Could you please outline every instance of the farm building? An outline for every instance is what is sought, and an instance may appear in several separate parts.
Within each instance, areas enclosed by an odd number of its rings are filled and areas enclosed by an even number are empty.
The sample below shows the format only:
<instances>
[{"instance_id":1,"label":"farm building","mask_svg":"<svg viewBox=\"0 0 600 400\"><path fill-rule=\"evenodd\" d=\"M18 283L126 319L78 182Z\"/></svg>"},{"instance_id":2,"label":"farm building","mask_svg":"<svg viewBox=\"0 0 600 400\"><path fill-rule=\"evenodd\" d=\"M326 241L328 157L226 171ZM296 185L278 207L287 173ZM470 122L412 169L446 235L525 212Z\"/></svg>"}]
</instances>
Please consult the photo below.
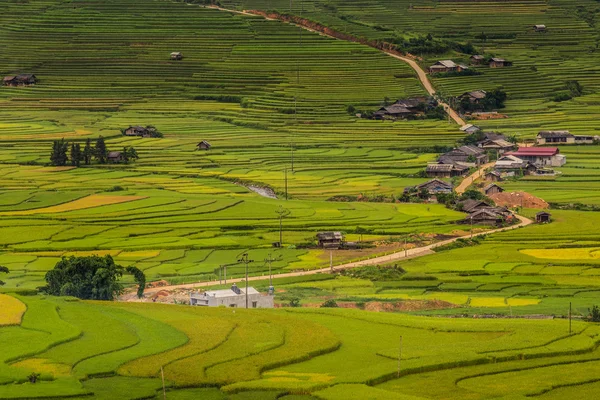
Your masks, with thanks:
<instances>
[{"instance_id":1,"label":"farm building","mask_svg":"<svg viewBox=\"0 0 600 400\"><path fill-rule=\"evenodd\" d=\"M463 220L464 223L479 224L490 225L499 225L505 222L510 219L512 219L512 215L506 215L506 213L500 211L494 208L488 209L482 209L471 213L468 217Z\"/></svg>"},{"instance_id":2,"label":"farm building","mask_svg":"<svg viewBox=\"0 0 600 400\"><path fill-rule=\"evenodd\" d=\"M487 185L483 190L485 195L488 196L498 193L500 193L504 191L504 189L495 183L494 183Z\"/></svg>"},{"instance_id":3,"label":"farm building","mask_svg":"<svg viewBox=\"0 0 600 400\"><path fill-rule=\"evenodd\" d=\"M483 209L488 209L493 208L493 206L484 201L480 200L469 199L464 201L460 203L462 210L468 213L472 213Z\"/></svg>"},{"instance_id":4,"label":"farm building","mask_svg":"<svg viewBox=\"0 0 600 400\"><path fill-rule=\"evenodd\" d=\"M197 144L197 149L200 150L210 150L211 146L211 145L208 141L204 140L203 140Z\"/></svg>"},{"instance_id":5,"label":"farm building","mask_svg":"<svg viewBox=\"0 0 600 400\"><path fill-rule=\"evenodd\" d=\"M546 25L540 24L533 26L535 32L546 32L547 30L547 29Z\"/></svg>"},{"instance_id":6,"label":"farm building","mask_svg":"<svg viewBox=\"0 0 600 400\"><path fill-rule=\"evenodd\" d=\"M513 63L504 59L495 57L491 59L489 64L490 68L500 68L512 66Z\"/></svg>"},{"instance_id":7,"label":"farm building","mask_svg":"<svg viewBox=\"0 0 600 400\"><path fill-rule=\"evenodd\" d=\"M480 65L484 63L485 61L485 57L482 55L473 55L470 57L470 61L472 65Z\"/></svg>"},{"instance_id":8,"label":"farm building","mask_svg":"<svg viewBox=\"0 0 600 400\"><path fill-rule=\"evenodd\" d=\"M120 163L124 161L124 158L122 152L118 151L112 151L108 153L107 158L108 162L113 164Z\"/></svg>"},{"instance_id":9,"label":"farm building","mask_svg":"<svg viewBox=\"0 0 600 400\"><path fill-rule=\"evenodd\" d=\"M593 144L597 141L600 140L600 136L584 136L576 135L575 138L575 144Z\"/></svg>"},{"instance_id":10,"label":"farm building","mask_svg":"<svg viewBox=\"0 0 600 400\"><path fill-rule=\"evenodd\" d=\"M333 249L337 249L341 247L343 242L343 236L341 232L321 232L316 235L318 242L318 246L322 248Z\"/></svg>"},{"instance_id":11,"label":"farm building","mask_svg":"<svg viewBox=\"0 0 600 400\"><path fill-rule=\"evenodd\" d=\"M145 136L149 136L150 134L149 130L147 128L140 126L131 126L124 130L124 135L127 136L140 136L144 137Z\"/></svg>"},{"instance_id":12,"label":"farm building","mask_svg":"<svg viewBox=\"0 0 600 400\"><path fill-rule=\"evenodd\" d=\"M36 76L32 74L21 74L14 76L7 76L3 78L3 86L25 86L37 84L38 80Z\"/></svg>"},{"instance_id":13,"label":"farm building","mask_svg":"<svg viewBox=\"0 0 600 400\"><path fill-rule=\"evenodd\" d=\"M411 110L405 107L398 104L393 104L389 106L385 106L381 108L376 112L373 115L375 119L400 119L405 118L412 114Z\"/></svg>"},{"instance_id":14,"label":"farm building","mask_svg":"<svg viewBox=\"0 0 600 400\"><path fill-rule=\"evenodd\" d=\"M536 213L536 222L539 223L545 223L550 222L551 218L551 214L547 212L543 211Z\"/></svg>"},{"instance_id":15,"label":"farm building","mask_svg":"<svg viewBox=\"0 0 600 400\"><path fill-rule=\"evenodd\" d=\"M234 308L246 308L246 294L245 289L240 288L234 283L230 289L207 291L201 293L193 292L190 293L190 305L194 306L217 307L222 306ZM248 287L248 308L274 308L274 297L271 293L266 295L262 294L252 287ZM268 292L273 293L272 288Z\"/></svg>"},{"instance_id":16,"label":"farm building","mask_svg":"<svg viewBox=\"0 0 600 400\"><path fill-rule=\"evenodd\" d=\"M511 155L520 158L521 160L529 162L539 167L547 166L560 167L566 163L566 157L560 154L559 148L553 147L519 147L517 151L508 152L506 155Z\"/></svg>"},{"instance_id":17,"label":"farm building","mask_svg":"<svg viewBox=\"0 0 600 400\"><path fill-rule=\"evenodd\" d=\"M530 175L535 173L538 168L533 164L520 158L513 155L504 155L497 160L494 167L496 171L502 174L502 176L512 176L518 173L525 175Z\"/></svg>"},{"instance_id":18,"label":"farm building","mask_svg":"<svg viewBox=\"0 0 600 400\"><path fill-rule=\"evenodd\" d=\"M469 68L464 65L457 64L451 60L441 60L429 67L429 73L432 74L440 73L455 72L460 72Z\"/></svg>"},{"instance_id":19,"label":"farm building","mask_svg":"<svg viewBox=\"0 0 600 400\"><path fill-rule=\"evenodd\" d=\"M472 124L466 124L460 128L461 131L468 134L473 134L480 131L481 130L479 127Z\"/></svg>"},{"instance_id":20,"label":"farm building","mask_svg":"<svg viewBox=\"0 0 600 400\"><path fill-rule=\"evenodd\" d=\"M448 194L452 193L454 187L449 183L445 182L438 179L432 179L432 180L416 186L414 188L419 191L423 190L427 191L431 195L433 195L441 193Z\"/></svg>"},{"instance_id":21,"label":"farm building","mask_svg":"<svg viewBox=\"0 0 600 400\"><path fill-rule=\"evenodd\" d=\"M487 140L480 142L479 146L485 150L495 150L499 154L503 154L508 151L515 150L517 147L517 145L502 139L496 139L494 140Z\"/></svg>"},{"instance_id":22,"label":"farm building","mask_svg":"<svg viewBox=\"0 0 600 400\"><path fill-rule=\"evenodd\" d=\"M183 58L183 56L181 52L172 52L170 55L171 60L182 60Z\"/></svg>"},{"instance_id":23,"label":"farm building","mask_svg":"<svg viewBox=\"0 0 600 400\"><path fill-rule=\"evenodd\" d=\"M429 163L426 168L426 173L428 177L433 178L448 178L458 176L462 176L469 171L469 167L455 163L447 163L439 162L437 163Z\"/></svg>"},{"instance_id":24,"label":"farm building","mask_svg":"<svg viewBox=\"0 0 600 400\"><path fill-rule=\"evenodd\" d=\"M466 92L459 96L458 97L459 100L463 100L466 99L471 103L475 104L479 104L483 99L485 99L487 92L483 90L475 90L477 91Z\"/></svg>"},{"instance_id":25,"label":"farm building","mask_svg":"<svg viewBox=\"0 0 600 400\"><path fill-rule=\"evenodd\" d=\"M575 143L575 136L568 131L540 131L536 137L536 143L539 145L560 143L563 144L571 144Z\"/></svg>"},{"instance_id":26,"label":"farm building","mask_svg":"<svg viewBox=\"0 0 600 400\"><path fill-rule=\"evenodd\" d=\"M469 145L465 145L454 149L442 155L439 160L440 162L447 163L453 162L454 163L472 164L478 166L486 163L489 161L489 157L484 150L475 146Z\"/></svg>"},{"instance_id":27,"label":"farm building","mask_svg":"<svg viewBox=\"0 0 600 400\"><path fill-rule=\"evenodd\" d=\"M502 178L500 172L496 171L489 171L484 176L485 181L496 182L502 181Z\"/></svg>"},{"instance_id":28,"label":"farm building","mask_svg":"<svg viewBox=\"0 0 600 400\"><path fill-rule=\"evenodd\" d=\"M374 113L373 117L376 119L391 119L406 118L412 115L422 115L426 108L437 105L432 98L420 97L416 97L414 98L400 99L391 105L382 107Z\"/></svg>"}]
</instances>

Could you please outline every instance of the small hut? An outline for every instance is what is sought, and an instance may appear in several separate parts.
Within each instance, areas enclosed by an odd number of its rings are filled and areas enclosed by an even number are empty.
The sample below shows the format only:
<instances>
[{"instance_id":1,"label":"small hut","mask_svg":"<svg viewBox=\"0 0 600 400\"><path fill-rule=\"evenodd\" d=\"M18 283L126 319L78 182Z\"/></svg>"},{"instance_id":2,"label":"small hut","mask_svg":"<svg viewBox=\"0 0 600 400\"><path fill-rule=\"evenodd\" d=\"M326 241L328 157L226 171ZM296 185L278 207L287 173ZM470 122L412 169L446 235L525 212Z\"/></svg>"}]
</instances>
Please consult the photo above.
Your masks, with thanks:
<instances>
[{"instance_id":1,"label":"small hut","mask_svg":"<svg viewBox=\"0 0 600 400\"><path fill-rule=\"evenodd\" d=\"M203 140L197 144L197 149L200 150L210 150L211 146L211 144L205 140Z\"/></svg>"},{"instance_id":2,"label":"small hut","mask_svg":"<svg viewBox=\"0 0 600 400\"><path fill-rule=\"evenodd\" d=\"M494 194L503 192L505 190L504 189L495 183L491 183L484 188L484 192L486 196L489 196Z\"/></svg>"},{"instance_id":3,"label":"small hut","mask_svg":"<svg viewBox=\"0 0 600 400\"><path fill-rule=\"evenodd\" d=\"M170 55L171 60L182 60L183 58L183 56L181 52L172 52Z\"/></svg>"},{"instance_id":4,"label":"small hut","mask_svg":"<svg viewBox=\"0 0 600 400\"><path fill-rule=\"evenodd\" d=\"M317 237L319 247L329 249L337 249L341 247L343 240L343 236L341 232L321 232L316 235Z\"/></svg>"},{"instance_id":5,"label":"small hut","mask_svg":"<svg viewBox=\"0 0 600 400\"><path fill-rule=\"evenodd\" d=\"M536 222L539 223L547 223L551 221L551 214L547 212L543 211L536 213Z\"/></svg>"},{"instance_id":6,"label":"small hut","mask_svg":"<svg viewBox=\"0 0 600 400\"><path fill-rule=\"evenodd\" d=\"M534 31L537 32L546 32L547 28L546 26L542 24L537 24L539 25L534 25Z\"/></svg>"},{"instance_id":7,"label":"small hut","mask_svg":"<svg viewBox=\"0 0 600 400\"><path fill-rule=\"evenodd\" d=\"M115 164L120 163L124 161L124 158L122 152L118 151L112 151L108 153L107 158L108 162L111 163Z\"/></svg>"}]
</instances>

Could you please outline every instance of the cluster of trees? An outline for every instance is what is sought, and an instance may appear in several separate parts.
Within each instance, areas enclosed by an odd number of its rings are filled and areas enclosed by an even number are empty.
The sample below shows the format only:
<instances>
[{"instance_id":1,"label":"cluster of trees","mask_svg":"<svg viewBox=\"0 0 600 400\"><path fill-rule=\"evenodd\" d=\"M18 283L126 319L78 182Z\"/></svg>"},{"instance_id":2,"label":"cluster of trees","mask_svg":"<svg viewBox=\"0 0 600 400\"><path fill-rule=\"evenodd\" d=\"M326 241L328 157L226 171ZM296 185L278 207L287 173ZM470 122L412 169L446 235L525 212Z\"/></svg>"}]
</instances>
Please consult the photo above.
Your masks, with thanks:
<instances>
[{"instance_id":1,"label":"cluster of trees","mask_svg":"<svg viewBox=\"0 0 600 400\"><path fill-rule=\"evenodd\" d=\"M445 39L434 38L430 33L429 35L410 38L397 38L390 40L393 43L399 47L404 52L414 54L443 54L452 50L466 54L477 54L477 50L470 42L464 43L457 42Z\"/></svg>"},{"instance_id":2,"label":"cluster of trees","mask_svg":"<svg viewBox=\"0 0 600 400\"><path fill-rule=\"evenodd\" d=\"M4 266L0 266L0 273L9 273L9 272L8 268ZM6 283L1 280L0 281L0 286L2 286Z\"/></svg>"},{"instance_id":3,"label":"cluster of trees","mask_svg":"<svg viewBox=\"0 0 600 400\"><path fill-rule=\"evenodd\" d=\"M68 164L79 167L83 163L87 165L91 164L93 158L99 163L104 164L108 162L108 155L109 151L103 137L99 136L93 147L89 137L83 149L79 143L68 143L63 139L54 141L50 158L51 164L55 166L64 166ZM133 160L137 160L139 157L136 150L132 147L124 147L121 153L123 162L127 163Z\"/></svg>"},{"instance_id":4,"label":"cluster of trees","mask_svg":"<svg viewBox=\"0 0 600 400\"><path fill-rule=\"evenodd\" d=\"M567 81L563 90L555 95L553 99L556 102L566 101L576 97L579 97L583 95L583 87L578 81L574 80L569 80L571 81Z\"/></svg>"},{"instance_id":5,"label":"cluster of trees","mask_svg":"<svg viewBox=\"0 0 600 400\"><path fill-rule=\"evenodd\" d=\"M501 88L497 88L487 92L484 98L477 102L471 102L469 98L465 97L459 100L456 108L462 113L466 112L483 111L490 111L504 108L507 97L507 93Z\"/></svg>"},{"instance_id":6,"label":"cluster of trees","mask_svg":"<svg viewBox=\"0 0 600 400\"><path fill-rule=\"evenodd\" d=\"M137 268L132 266L125 268L115 263L110 255L102 257L95 256L79 257L72 256L68 258L64 257L56 264L54 268L46 273L45 278L47 285L41 289L48 294L58 296L73 296L81 299L98 300L112 300L123 292L123 286L118 282L125 272L132 275L138 284L137 296L143 297L146 279L144 273Z\"/></svg>"}]
</instances>

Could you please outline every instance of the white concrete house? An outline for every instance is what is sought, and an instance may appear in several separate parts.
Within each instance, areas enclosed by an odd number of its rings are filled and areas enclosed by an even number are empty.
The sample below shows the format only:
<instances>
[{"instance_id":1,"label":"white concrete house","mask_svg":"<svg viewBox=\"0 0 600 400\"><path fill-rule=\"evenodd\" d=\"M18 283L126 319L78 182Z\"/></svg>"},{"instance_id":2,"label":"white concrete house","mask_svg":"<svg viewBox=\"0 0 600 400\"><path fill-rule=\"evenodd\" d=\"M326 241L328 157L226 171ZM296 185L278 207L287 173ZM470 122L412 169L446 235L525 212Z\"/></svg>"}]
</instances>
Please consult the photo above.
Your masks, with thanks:
<instances>
[{"instance_id":1,"label":"white concrete house","mask_svg":"<svg viewBox=\"0 0 600 400\"><path fill-rule=\"evenodd\" d=\"M201 293L195 292L190 292L190 305L195 306L200 306L217 307L221 306L235 308L246 308L246 296L245 289L239 287L234 283L230 289L221 290L207 291ZM274 308L274 291L272 287L269 290L269 294L262 294L252 287L248 287L248 308Z\"/></svg>"}]
</instances>

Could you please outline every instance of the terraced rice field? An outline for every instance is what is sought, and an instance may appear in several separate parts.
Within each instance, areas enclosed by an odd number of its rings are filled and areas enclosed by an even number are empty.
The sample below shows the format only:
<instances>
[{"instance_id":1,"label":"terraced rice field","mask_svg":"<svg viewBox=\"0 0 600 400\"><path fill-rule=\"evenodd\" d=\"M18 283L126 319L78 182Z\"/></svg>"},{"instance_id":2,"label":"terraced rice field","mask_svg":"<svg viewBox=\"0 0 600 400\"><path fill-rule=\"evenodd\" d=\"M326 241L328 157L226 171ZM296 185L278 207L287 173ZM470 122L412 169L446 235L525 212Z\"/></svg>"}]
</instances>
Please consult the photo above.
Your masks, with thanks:
<instances>
[{"instance_id":1,"label":"terraced rice field","mask_svg":"<svg viewBox=\"0 0 600 400\"><path fill-rule=\"evenodd\" d=\"M564 384L579 385L594 392L594 386L586 384L597 360L597 329L582 322L573 322L573 335L568 335L566 323L559 321L430 319L396 314L369 313L353 310L254 310L203 309L172 305L87 302L65 299L24 296L17 298L28 306L20 325L0 328L0 343L3 349L0 367L0 398L34 398L42 396L85 398L152 398L162 396L161 366L165 372L167 397L177 399L193 394L202 398L270 398L266 396L304 395L306 399L339 399L359 393L369 398L426 398L445 389L454 398L484 399L491 392L483 387L494 374L516 375L510 380L525 380L518 391L525 396L540 392L550 395L554 392L534 378L540 373L556 373L557 369L568 368L574 374L563 374L557 381L557 389ZM24 383L32 371L41 374L39 384ZM398 340L403 337L402 356L398 378ZM511 390L508 385L497 384L493 390L500 394ZM202 388L207 383L221 388ZM135 386L135 391L123 389Z\"/></svg>"}]
</instances>

